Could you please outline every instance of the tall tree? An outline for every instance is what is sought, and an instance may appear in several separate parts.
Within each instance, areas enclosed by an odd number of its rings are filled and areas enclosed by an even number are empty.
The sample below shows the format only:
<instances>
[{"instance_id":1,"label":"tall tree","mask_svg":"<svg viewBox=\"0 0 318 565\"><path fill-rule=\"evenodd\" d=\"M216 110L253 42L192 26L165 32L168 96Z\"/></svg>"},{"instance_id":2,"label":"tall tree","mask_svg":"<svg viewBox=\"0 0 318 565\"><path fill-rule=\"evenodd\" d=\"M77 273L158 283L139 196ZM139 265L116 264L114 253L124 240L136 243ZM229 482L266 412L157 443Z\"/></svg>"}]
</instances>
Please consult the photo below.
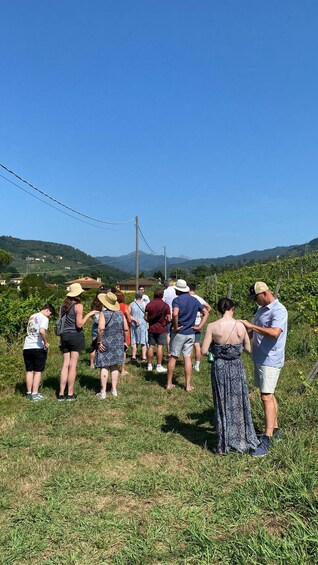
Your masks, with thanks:
<instances>
[{"instance_id":1,"label":"tall tree","mask_svg":"<svg viewBox=\"0 0 318 565\"><path fill-rule=\"evenodd\" d=\"M9 253L5 251L2 249L0 249L0 269L2 269L2 267L9 265L13 260L13 256Z\"/></svg>"}]
</instances>

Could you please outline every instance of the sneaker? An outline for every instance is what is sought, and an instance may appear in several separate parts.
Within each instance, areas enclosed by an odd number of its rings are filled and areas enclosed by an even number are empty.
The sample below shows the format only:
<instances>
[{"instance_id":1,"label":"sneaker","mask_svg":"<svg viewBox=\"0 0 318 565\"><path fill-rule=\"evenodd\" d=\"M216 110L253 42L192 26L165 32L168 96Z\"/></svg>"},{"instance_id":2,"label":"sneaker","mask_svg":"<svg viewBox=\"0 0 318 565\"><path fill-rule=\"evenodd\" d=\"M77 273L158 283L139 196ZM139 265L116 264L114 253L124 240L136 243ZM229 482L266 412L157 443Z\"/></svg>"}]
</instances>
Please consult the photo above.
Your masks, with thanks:
<instances>
[{"instance_id":1,"label":"sneaker","mask_svg":"<svg viewBox=\"0 0 318 565\"><path fill-rule=\"evenodd\" d=\"M32 398L32 393L31 392L27 392L26 394L26 398L29 400L33 399Z\"/></svg>"},{"instance_id":2,"label":"sneaker","mask_svg":"<svg viewBox=\"0 0 318 565\"><path fill-rule=\"evenodd\" d=\"M75 401L77 398L77 396L73 394L74 395L67 395L66 397L66 401Z\"/></svg>"},{"instance_id":3,"label":"sneaker","mask_svg":"<svg viewBox=\"0 0 318 565\"><path fill-rule=\"evenodd\" d=\"M46 399L46 397L39 393L32 393L31 398L32 401L41 401Z\"/></svg>"},{"instance_id":4,"label":"sneaker","mask_svg":"<svg viewBox=\"0 0 318 565\"><path fill-rule=\"evenodd\" d=\"M167 373L167 369L160 365L157 365L156 370L159 373Z\"/></svg>"},{"instance_id":5,"label":"sneaker","mask_svg":"<svg viewBox=\"0 0 318 565\"><path fill-rule=\"evenodd\" d=\"M57 400L60 401L64 401L65 400L65 396L60 394L57 396Z\"/></svg>"},{"instance_id":6,"label":"sneaker","mask_svg":"<svg viewBox=\"0 0 318 565\"><path fill-rule=\"evenodd\" d=\"M106 399L106 392L100 391L102 392L97 393L96 396L102 399Z\"/></svg>"},{"instance_id":7,"label":"sneaker","mask_svg":"<svg viewBox=\"0 0 318 565\"><path fill-rule=\"evenodd\" d=\"M281 440L282 438L282 433L280 429L281 428L274 428L273 433L273 438L277 441Z\"/></svg>"},{"instance_id":8,"label":"sneaker","mask_svg":"<svg viewBox=\"0 0 318 565\"><path fill-rule=\"evenodd\" d=\"M269 437L264 435L262 438L260 445L252 452L252 456L255 457L263 457L267 455L268 455L270 444L270 439Z\"/></svg>"},{"instance_id":9,"label":"sneaker","mask_svg":"<svg viewBox=\"0 0 318 565\"><path fill-rule=\"evenodd\" d=\"M195 363L193 366L194 371L199 372L200 372L200 367L199 365Z\"/></svg>"},{"instance_id":10,"label":"sneaker","mask_svg":"<svg viewBox=\"0 0 318 565\"><path fill-rule=\"evenodd\" d=\"M114 397L117 397L118 395L117 390L113 390L112 388L111 393Z\"/></svg>"},{"instance_id":11,"label":"sneaker","mask_svg":"<svg viewBox=\"0 0 318 565\"><path fill-rule=\"evenodd\" d=\"M153 368L152 364L148 364L147 367L147 371L152 371L153 369Z\"/></svg>"}]
</instances>

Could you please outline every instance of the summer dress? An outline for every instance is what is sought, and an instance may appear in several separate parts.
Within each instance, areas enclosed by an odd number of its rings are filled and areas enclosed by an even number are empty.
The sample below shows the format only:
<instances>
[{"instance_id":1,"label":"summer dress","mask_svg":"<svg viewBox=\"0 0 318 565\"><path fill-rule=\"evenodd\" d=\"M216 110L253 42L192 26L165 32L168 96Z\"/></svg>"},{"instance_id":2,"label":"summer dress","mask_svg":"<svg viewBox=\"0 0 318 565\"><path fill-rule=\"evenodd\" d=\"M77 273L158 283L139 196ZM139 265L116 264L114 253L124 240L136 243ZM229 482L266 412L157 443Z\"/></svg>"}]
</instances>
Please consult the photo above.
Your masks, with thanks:
<instances>
[{"instance_id":1,"label":"summer dress","mask_svg":"<svg viewBox=\"0 0 318 565\"><path fill-rule=\"evenodd\" d=\"M215 427L217 435L217 453L227 453L231 450L235 450L241 453L255 449L259 443L255 431L251 415L251 411L244 367L241 359L241 355L243 348L242 344L233 345L229 344L221 345L212 342L211 349L215 359L211 366L211 374L213 398L215 414Z\"/></svg>"},{"instance_id":2,"label":"summer dress","mask_svg":"<svg viewBox=\"0 0 318 565\"><path fill-rule=\"evenodd\" d=\"M102 352L97 349L95 357L95 368L108 367L119 364L123 364L124 360L124 318L122 312L116 311L103 310L100 315L104 315L105 319L105 327L102 338L102 344L106 350Z\"/></svg>"}]
</instances>

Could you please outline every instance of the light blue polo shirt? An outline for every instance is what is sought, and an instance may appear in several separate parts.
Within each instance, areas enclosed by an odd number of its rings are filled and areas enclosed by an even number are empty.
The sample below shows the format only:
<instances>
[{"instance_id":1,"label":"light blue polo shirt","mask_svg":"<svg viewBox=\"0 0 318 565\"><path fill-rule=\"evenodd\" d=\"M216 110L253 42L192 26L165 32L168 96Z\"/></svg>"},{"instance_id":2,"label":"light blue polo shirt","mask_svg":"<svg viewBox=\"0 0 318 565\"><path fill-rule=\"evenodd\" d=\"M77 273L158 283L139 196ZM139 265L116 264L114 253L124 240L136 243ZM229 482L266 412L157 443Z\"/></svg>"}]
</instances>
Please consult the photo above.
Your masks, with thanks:
<instances>
[{"instance_id":1,"label":"light blue polo shirt","mask_svg":"<svg viewBox=\"0 0 318 565\"><path fill-rule=\"evenodd\" d=\"M277 339L275 339L265 336L263 336L256 332L253 332L253 341L252 358L254 363L277 368L283 368L285 356L284 352L285 348L287 333L287 329L288 313L285 307L276 299L268 305L259 307L254 317L253 324L259 326L271 328L271 327L280 328L282 331Z\"/></svg>"}]
</instances>

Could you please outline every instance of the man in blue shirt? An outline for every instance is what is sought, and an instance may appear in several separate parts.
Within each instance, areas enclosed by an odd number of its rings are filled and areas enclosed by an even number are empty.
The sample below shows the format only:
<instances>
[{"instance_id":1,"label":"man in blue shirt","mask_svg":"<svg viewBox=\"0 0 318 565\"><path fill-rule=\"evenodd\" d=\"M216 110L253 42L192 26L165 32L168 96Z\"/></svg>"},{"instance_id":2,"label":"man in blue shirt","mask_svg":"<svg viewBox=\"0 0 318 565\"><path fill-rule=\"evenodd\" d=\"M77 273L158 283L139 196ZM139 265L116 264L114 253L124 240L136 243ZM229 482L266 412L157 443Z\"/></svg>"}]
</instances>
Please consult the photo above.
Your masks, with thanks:
<instances>
[{"instance_id":1,"label":"man in blue shirt","mask_svg":"<svg viewBox=\"0 0 318 565\"><path fill-rule=\"evenodd\" d=\"M259 281L250 287L250 293L249 298L254 299L259 306L252 324L246 320L241 320L247 329L252 333L253 341L252 357L254 362L254 378L255 386L259 387L263 404L265 419L265 435L262 436L262 441L252 456L262 456L267 455L269 448L270 438L274 437L279 438L281 434L279 429L277 420L278 410L277 400L274 394L279 375L284 363L284 355L287 333L287 326L288 314L286 309L274 296L264 282Z\"/></svg>"},{"instance_id":2,"label":"man in blue shirt","mask_svg":"<svg viewBox=\"0 0 318 565\"><path fill-rule=\"evenodd\" d=\"M207 320L208 316L208 310L198 300L189 294L189 288L185 280L179 279L175 285L176 297L172 303L172 326L170 344L170 356L168 366L167 384L166 386L167 390L172 390L175 386L172 382L176 362L182 352L184 360L185 380L185 388L186 392L190 392L194 389L191 387L192 365L191 356L195 338L195 331L200 331ZM202 318L199 326L194 327L198 311L202 313Z\"/></svg>"}]
</instances>

